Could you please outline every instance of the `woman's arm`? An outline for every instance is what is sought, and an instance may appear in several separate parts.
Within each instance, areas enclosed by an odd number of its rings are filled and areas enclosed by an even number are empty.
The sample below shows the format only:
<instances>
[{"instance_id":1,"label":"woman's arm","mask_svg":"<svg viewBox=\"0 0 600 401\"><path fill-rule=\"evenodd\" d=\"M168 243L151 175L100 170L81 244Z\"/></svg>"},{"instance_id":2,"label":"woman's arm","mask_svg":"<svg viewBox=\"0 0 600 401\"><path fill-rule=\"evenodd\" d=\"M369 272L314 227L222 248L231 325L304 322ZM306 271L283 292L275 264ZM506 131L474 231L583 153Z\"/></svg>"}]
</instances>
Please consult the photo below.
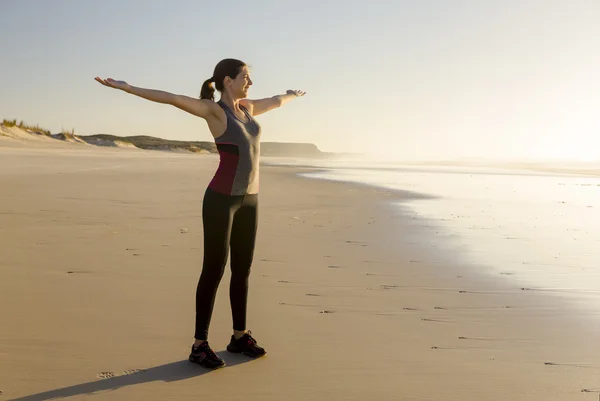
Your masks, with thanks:
<instances>
[{"instance_id":1,"label":"woman's arm","mask_svg":"<svg viewBox=\"0 0 600 401\"><path fill-rule=\"evenodd\" d=\"M273 96L273 97L255 100L245 99L239 102L249 110L251 115L256 116L267 112L274 109L282 106L290 100L300 96L304 96L306 92L302 91L292 90L288 90L286 94Z\"/></svg>"},{"instance_id":2,"label":"woman's arm","mask_svg":"<svg viewBox=\"0 0 600 401\"><path fill-rule=\"evenodd\" d=\"M106 80L96 77L95 80L105 86L122 90L126 92L151 101L159 103L172 105L187 112L200 117L205 118L213 114L215 103L207 99L198 99L171 93L164 91L137 87L129 85L126 81L118 81L108 78Z\"/></svg>"}]
</instances>

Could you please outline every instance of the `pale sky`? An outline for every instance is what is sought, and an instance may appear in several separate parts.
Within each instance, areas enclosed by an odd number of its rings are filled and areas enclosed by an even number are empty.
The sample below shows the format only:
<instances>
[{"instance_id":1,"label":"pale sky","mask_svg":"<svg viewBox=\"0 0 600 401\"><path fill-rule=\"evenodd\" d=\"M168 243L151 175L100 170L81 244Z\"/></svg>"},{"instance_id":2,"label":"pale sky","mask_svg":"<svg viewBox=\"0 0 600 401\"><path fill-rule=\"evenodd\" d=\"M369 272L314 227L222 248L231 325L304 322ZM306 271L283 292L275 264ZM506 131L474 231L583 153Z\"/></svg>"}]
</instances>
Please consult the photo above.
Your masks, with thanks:
<instances>
[{"instance_id":1,"label":"pale sky","mask_svg":"<svg viewBox=\"0 0 600 401\"><path fill-rule=\"evenodd\" d=\"M96 76L125 80L132 85L198 97L202 82L212 75L215 64L224 57L240 58L251 66L254 84L248 97L261 98L300 88L308 94L257 119L263 125L263 141L312 142L324 151L381 153L399 159L507 158L560 157L600 160L600 0L421 0L405 1L383 0L220 1L176 0L0 0L0 118L16 119L46 127L54 133L74 128L77 134L148 135L177 140L213 140L204 121L170 106L157 104L102 86L92 79Z\"/></svg>"}]
</instances>

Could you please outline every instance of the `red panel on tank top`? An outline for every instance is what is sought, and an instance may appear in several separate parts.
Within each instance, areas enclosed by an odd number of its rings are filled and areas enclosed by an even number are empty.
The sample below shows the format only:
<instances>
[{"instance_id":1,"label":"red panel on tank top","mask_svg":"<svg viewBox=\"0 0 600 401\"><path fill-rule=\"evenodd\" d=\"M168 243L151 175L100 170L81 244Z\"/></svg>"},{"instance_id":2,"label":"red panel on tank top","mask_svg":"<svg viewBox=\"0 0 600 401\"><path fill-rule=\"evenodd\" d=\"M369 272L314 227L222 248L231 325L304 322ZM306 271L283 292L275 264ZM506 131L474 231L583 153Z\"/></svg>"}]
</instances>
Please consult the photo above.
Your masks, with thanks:
<instances>
[{"instance_id":1,"label":"red panel on tank top","mask_svg":"<svg viewBox=\"0 0 600 401\"><path fill-rule=\"evenodd\" d=\"M214 177L208 186L217 192L229 195L231 194L238 165L239 155L220 150L220 163Z\"/></svg>"}]
</instances>

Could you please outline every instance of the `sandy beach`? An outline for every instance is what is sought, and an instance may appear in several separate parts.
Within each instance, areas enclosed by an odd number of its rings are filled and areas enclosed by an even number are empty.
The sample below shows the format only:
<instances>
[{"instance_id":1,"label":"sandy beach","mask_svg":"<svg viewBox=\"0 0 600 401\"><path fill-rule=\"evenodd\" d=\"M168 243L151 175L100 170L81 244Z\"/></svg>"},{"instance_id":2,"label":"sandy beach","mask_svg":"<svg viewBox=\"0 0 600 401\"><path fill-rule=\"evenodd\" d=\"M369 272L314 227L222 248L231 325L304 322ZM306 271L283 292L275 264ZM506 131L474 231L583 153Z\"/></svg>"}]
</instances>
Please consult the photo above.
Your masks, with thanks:
<instances>
[{"instance_id":1,"label":"sandy beach","mask_svg":"<svg viewBox=\"0 0 600 401\"><path fill-rule=\"evenodd\" d=\"M260 222L249 296L248 327L269 353L258 361L225 352L231 331L227 271L220 285L208 340L228 366L212 372L186 361L193 338L195 292L202 262L201 200L218 162L216 157L75 145L48 147L3 146L12 140L4 139L0 146L0 400L38 401L56 399L149 400L445 400L599 400L600 387L599 326L593 312L584 312L558 294L518 287L505 275L487 273L429 234L431 222L403 212L389 203L418 195L297 177L298 168L261 166Z\"/></svg>"}]
</instances>

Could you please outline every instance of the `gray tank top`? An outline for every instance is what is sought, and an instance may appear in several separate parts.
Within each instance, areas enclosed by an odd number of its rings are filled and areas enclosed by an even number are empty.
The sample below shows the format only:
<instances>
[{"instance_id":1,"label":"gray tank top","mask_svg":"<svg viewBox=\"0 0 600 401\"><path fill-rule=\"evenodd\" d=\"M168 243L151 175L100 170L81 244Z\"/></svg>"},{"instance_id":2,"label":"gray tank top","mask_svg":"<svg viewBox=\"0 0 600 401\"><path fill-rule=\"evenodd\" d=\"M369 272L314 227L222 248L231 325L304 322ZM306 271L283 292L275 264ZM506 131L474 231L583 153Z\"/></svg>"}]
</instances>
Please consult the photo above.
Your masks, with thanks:
<instances>
[{"instance_id":1,"label":"gray tank top","mask_svg":"<svg viewBox=\"0 0 600 401\"><path fill-rule=\"evenodd\" d=\"M227 117L227 127L224 133L215 140L220 157L220 162L217 170L209 186L213 190L222 194L233 195L257 194L259 190L259 165L261 129L259 124L250 114L246 108L240 105L240 108L246 116L247 122L241 121L225 103L221 101L216 103L224 110Z\"/></svg>"}]
</instances>

